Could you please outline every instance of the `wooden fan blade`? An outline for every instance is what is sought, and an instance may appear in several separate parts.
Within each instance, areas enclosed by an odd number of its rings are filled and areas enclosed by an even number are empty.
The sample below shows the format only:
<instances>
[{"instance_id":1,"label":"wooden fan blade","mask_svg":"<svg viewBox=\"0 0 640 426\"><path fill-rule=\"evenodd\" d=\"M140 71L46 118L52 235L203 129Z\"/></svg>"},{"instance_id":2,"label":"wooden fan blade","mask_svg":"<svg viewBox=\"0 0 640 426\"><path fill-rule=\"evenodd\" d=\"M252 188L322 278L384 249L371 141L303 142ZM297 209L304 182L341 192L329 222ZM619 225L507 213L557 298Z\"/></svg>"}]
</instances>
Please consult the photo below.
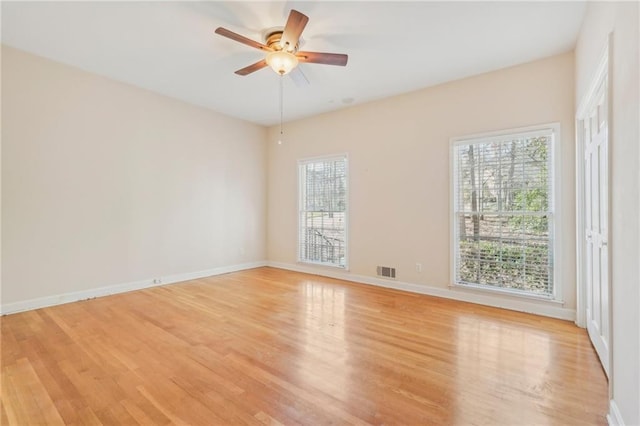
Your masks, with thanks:
<instances>
[{"instance_id":1,"label":"wooden fan blade","mask_svg":"<svg viewBox=\"0 0 640 426\"><path fill-rule=\"evenodd\" d=\"M308 79L304 73L302 71L300 67L296 67L288 74L297 87L302 87L300 88L306 87L310 85L310 83Z\"/></svg>"},{"instance_id":2,"label":"wooden fan blade","mask_svg":"<svg viewBox=\"0 0 640 426\"><path fill-rule=\"evenodd\" d=\"M230 39L244 44L257 49L270 52L274 50L263 44L253 40L231 31L222 27L220 27L215 30L215 33L221 35Z\"/></svg>"},{"instance_id":3,"label":"wooden fan blade","mask_svg":"<svg viewBox=\"0 0 640 426\"><path fill-rule=\"evenodd\" d=\"M296 56L300 62L316 63L323 64L342 66L346 66L348 59L348 55L344 54L325 53L319 52L312 52L300 51L302 52L297 52Z\"/></svg>"},{"instance_id":4,"label":"wooden fan blade","mask_svg":"<svg viewBox=\"0 0 640 426\"><path fill-rule=\"evenodd\" d=\"M240 76L245 76L249 74L259 70L269 65L267 63L264 59L257 62L239 70L235 71L235 74L242 75Z\"/></svg>"},{"instance_id":5,"label":"wooden fan blade","mask_svg":"<svg viewBox=\"0 0 640 426\"><path fill-rule=\"evenodd\" d=\"M300 36L306 25L309 19L307 16L293 9L290 12L290 13L281 38L280 43L284 50L293 51L299 40Z\"/></svg>"}]
</instances>

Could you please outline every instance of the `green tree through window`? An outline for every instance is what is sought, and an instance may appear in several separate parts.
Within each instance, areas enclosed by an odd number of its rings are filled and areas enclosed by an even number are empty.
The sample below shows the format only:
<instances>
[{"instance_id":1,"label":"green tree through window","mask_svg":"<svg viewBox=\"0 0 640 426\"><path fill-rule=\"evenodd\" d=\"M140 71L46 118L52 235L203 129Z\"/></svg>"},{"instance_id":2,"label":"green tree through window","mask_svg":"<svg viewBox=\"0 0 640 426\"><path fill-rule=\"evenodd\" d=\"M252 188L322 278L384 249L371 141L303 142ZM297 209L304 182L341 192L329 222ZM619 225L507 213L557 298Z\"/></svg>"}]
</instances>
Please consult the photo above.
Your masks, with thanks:
<instances>
[{"instance_id":1,"label":"green tree through window","mask_svg":"<svg viewBox=\"0 0 640 426\"><path fill-rule=\"evenodd\" d=\"M553 226L551 166L552 130L545 129L540 131L476 139L469 139L455 142L453 147L455 248L454 261L455 283L462 285L483 286L552 297L554 291L553 274L554 267L552 234Z\"/></svg>"}]
</instances>

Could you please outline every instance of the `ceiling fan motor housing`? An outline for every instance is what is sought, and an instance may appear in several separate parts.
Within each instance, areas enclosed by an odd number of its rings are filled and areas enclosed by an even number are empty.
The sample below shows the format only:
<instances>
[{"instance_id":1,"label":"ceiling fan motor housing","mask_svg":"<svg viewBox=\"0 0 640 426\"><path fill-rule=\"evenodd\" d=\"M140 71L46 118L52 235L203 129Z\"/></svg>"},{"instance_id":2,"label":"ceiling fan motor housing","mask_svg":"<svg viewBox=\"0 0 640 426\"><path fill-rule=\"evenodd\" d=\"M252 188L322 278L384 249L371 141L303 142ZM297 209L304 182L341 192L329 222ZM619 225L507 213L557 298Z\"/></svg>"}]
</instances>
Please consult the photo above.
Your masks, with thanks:
<instances>
[{"instance_id":1,"label":"ceiling fan motor housing","mask_svg":"<svg viewBox=\"0 0 640 426\"><path fill-rule=\"evenodd\" d=\"M284 50L290 53L294 54L298 51L299 43L296 43L295 46L282 46L280 42L282 38L283 31L278 30L274 32L269 33L265 38L266 42L265 44L272 49L276 51Z\"/></svg>"}]
</instances>

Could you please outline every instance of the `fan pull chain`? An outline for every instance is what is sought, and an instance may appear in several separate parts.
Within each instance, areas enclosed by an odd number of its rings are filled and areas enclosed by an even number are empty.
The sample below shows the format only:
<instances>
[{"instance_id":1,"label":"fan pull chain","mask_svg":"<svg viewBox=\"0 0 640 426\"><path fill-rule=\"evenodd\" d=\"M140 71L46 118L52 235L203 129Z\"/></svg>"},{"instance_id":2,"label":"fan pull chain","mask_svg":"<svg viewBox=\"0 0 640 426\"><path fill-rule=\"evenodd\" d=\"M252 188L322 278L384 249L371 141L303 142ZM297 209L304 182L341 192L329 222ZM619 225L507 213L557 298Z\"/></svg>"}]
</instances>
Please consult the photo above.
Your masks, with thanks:
<instances>
[{"instance_id":1,"label":"fan pull chain","mask_svg":"<svg viewBox=\"0 0 640 426\"><path fill-rule=\"evenodd\" d=\"M282 144L283 132L283 80L284 76L280 74L280 128L280 136L278 142L278 144Z\"/></svg>"}]
</instances>

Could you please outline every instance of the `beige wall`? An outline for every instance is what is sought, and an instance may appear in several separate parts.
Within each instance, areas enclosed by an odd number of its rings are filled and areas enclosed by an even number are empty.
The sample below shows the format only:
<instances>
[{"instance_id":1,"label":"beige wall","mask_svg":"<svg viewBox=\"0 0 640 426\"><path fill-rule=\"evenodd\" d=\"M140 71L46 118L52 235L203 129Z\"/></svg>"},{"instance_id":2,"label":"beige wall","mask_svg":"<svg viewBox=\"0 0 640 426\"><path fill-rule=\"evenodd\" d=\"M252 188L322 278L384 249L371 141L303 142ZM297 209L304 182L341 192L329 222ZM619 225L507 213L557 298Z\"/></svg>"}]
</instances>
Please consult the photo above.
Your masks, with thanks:
<instances>
[{"instance_id":1,"label":"beige wall","mask_svg":"<svg viewBox=\"0 0 640 426\"><path fill-rule=\"evenodd\" d=\"M268 138L263 128L15 50L3 47L3 137L2 180L3 304L101 287L269 259L282 264L296 264L296 159L347 151L350 163L350 274L374 277L376 264L398 267L398 281L449 291L449 137L557 121L562 125L563 191L562 220L565 224L563 285L566 309L575 309L573 202L573 54L559 56L292 123L285 125L285 143L277 146L277 128L270 129ZM415 263L422 263L423 272L416 272Z\"/></svg>"},{"instance_id":2,"label":"beige wall","mask_svg":"<svg viewBox=\"0 0 640 426\"><path fill-rule=\"evenodd\" d=\"M263 127L251 124L3 46L2 54L2 305L72 292L81 292L100 287L259 261L266 259L265 227L266 185L266 131Z\"/></svg>"},{"instance_id":3,"label":"beige wall","mask_svg":"<svg viewBox=\"0 0 640 426\"><path fill-rule=\"evenodd\" d=\"M627 425L639 425L640 421L640 271L640 152L640 74L639 62L640 38L639 20L640 8L638 2L589 2L576 50L576 106L582 100L595 72L609 33L613 33L612 68L612 109L610 150L611 224L609 247L611 263L612 317L612 347L613 351L611 380L613 405L619 411L620 421Z\"/></svg>"},{"instance_id":4,"label":"beige wall","mask_svg":"<svg viewBox=\"0 0 640 426\"><path fill-rule=\"evenodd\" d=\"M286 124L283 145L277 145L278 127L270 128L268 147L269 168L268 203L268 257L270 261L291 265L296 263L297 201L296 161L301 158L347 152L349 156L350 202L349 254L351 275L376 276L376 265L396 267L398 281L446 289L450 282L450 201L449 138L458 136L553 122L561 122L562 144L562 220L564 224L564 269L561 282L564 287L565 308L575 309L574 150L574 73L573 52L559 56L450 83ZM422 263L423 273L416 272L415 263Z\"/></svg>"}]
</instances>

